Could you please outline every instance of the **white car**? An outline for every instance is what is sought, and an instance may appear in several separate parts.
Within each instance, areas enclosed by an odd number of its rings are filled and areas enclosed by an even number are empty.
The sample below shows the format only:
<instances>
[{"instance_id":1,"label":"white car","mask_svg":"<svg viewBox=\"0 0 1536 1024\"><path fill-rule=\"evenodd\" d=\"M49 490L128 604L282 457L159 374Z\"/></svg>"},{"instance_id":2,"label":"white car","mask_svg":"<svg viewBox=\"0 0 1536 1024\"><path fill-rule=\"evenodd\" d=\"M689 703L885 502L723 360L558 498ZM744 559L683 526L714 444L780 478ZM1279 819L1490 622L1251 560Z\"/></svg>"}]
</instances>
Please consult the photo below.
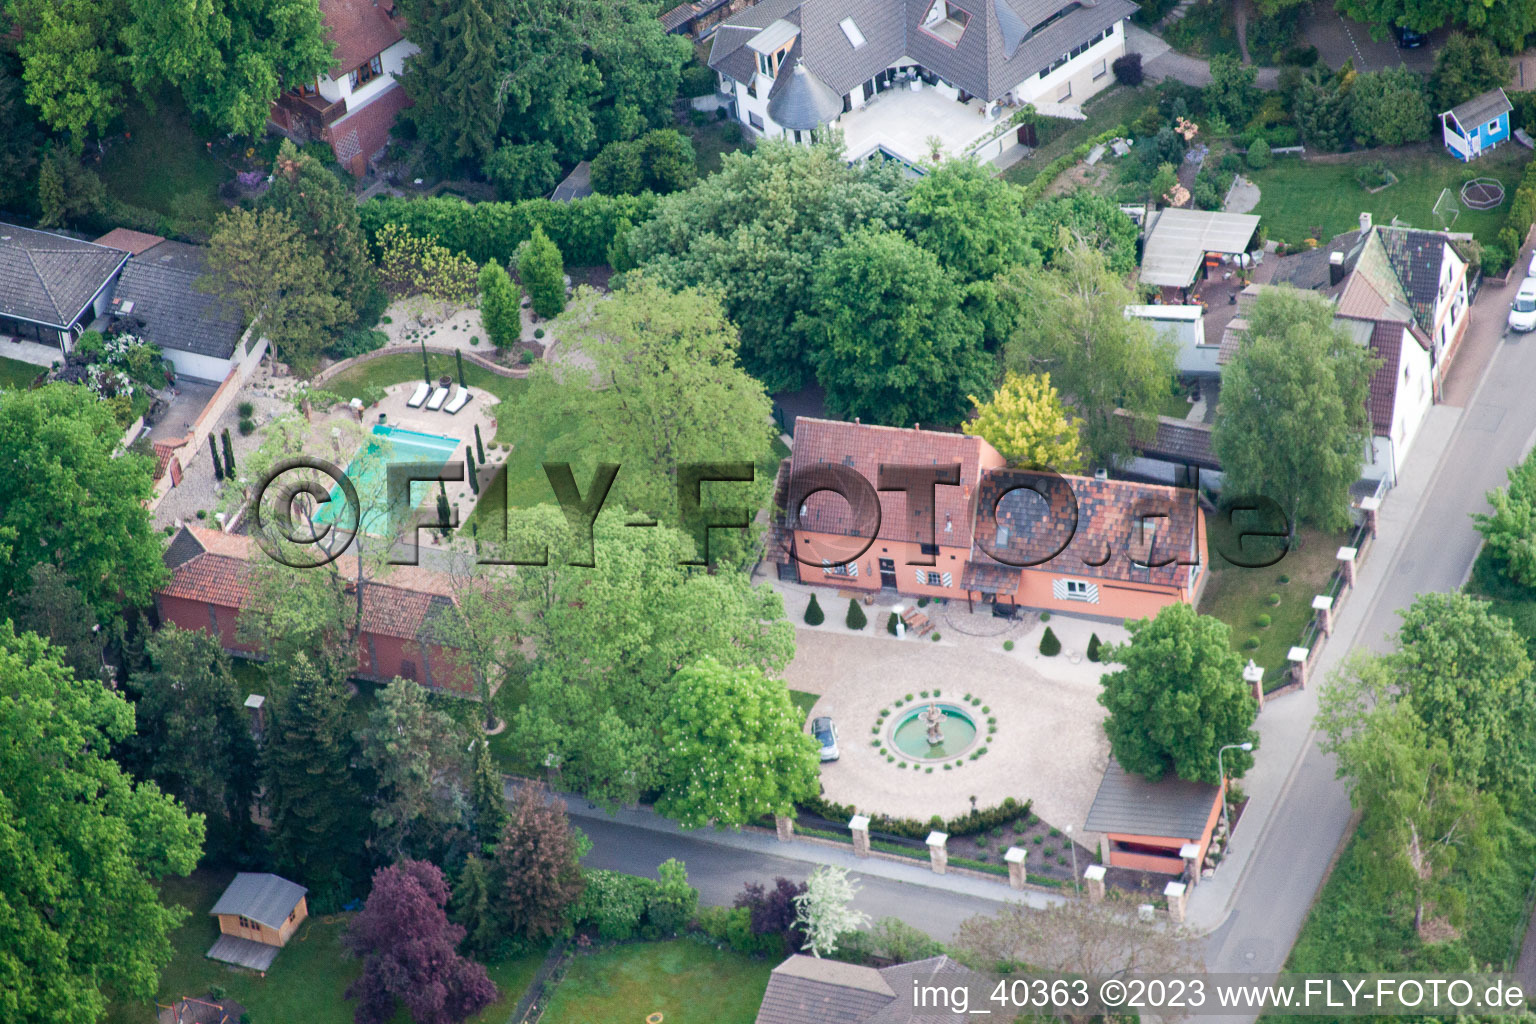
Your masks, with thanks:
<instances>
[{"instance_id":1,"label":"white car","mask_svg":"<svg viewBox=\"0 0 1536 1024\"><path fill-rule=\"evenodd\" d=\"M1518 332L1526 332L1536 329L1536 277L1527 277L1520 285L1508 316L1508 327Z\"/></svg>"},{"instance_id":2,"label":"white car","mask_svg":"<svg viewBox=\"0 0 1536 1024\"><path fill-rule=\"evenodd\" d=\"M822 716L813 720L811 728L812 733L821 745L820 760L824 762L839 760L840 754L837 743L837 728L830 717Z\"/></svg>"}]
</instances>

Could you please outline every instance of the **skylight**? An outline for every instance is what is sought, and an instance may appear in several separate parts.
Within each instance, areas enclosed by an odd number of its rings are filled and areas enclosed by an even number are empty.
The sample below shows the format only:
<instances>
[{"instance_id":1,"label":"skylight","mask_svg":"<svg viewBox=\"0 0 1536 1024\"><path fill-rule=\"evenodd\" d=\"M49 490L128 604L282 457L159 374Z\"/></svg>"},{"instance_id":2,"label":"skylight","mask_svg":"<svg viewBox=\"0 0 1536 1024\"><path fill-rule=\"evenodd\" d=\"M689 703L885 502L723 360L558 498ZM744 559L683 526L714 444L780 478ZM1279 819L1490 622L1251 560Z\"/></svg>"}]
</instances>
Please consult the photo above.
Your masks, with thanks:
<instances>
[{"instance_id":1,"label":"skylight","mask_svg":"<svg viewBox=\"0 0 1536 1024\"><path fill-rule=\"evenodd\" d=\"M847 16L840 23L840 27L852 46L856 49L864 45L866 41L864 36L852 18Z\"/></svg>"}]
</instances>

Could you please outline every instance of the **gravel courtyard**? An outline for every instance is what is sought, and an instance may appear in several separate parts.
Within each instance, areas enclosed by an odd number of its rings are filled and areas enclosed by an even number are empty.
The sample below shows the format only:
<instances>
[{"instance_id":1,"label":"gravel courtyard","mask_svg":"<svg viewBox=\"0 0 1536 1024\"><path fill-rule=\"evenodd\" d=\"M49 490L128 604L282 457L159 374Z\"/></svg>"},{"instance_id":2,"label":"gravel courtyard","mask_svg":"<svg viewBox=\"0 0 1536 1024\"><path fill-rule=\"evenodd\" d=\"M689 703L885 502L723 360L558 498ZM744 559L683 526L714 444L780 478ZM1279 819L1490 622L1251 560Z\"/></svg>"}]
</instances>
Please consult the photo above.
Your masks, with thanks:
<instances>
[{"instance_id":1,"label":"gravel courtyard","mask_svg":"<svg viewBox=\"0 0 1536 1024\"><path fill-rule=\"evenodd\" d=\"M923 819L938 814L948 818L970 810L972 794L980 807L993 806L1009 796L1034 800L1034 811L1050 824L1082 826L1107 760L1108 746L1100 724L1105 714L1098 702L1100 665L1081 659L1075 665L1064 656L1045 660L1037 653L1038 627L1017 641L1016 649L1006 653L999 642L975 638L937 643L912 638L897 640L883 633L854 633L841 627L797 628L798 653L785 674L789 687L821 695L811 714L832 716L839 727L841 760L821 767L826 797L867 811ZM999 723L986 754L951 771L898 769L870 745L880 710L911 693L941 688L943 701L959 701L967 692L981 699ZM1067 647L1081 651L1091 630L1107 642L1125 638L1121 627L1056 617L1051 624ZM970 706L983 736L987 715Z\"/></svg>"}]
</instances>

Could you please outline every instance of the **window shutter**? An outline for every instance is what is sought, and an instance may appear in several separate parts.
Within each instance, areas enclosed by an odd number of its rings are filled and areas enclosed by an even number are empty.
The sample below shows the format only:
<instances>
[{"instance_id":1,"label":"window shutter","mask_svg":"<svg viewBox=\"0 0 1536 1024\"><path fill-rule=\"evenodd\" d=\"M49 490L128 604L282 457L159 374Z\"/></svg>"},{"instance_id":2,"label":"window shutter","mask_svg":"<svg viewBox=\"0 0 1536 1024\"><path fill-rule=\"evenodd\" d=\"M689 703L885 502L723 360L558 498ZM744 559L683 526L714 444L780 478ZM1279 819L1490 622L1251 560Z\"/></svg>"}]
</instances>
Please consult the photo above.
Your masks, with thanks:
<instances>
[{"instance_id":1,"label":"window shutter","mask_svg":"<svg viewBox=\"0 0 1536 1024\"><path fill-rule=\"evenodd\" d=\"M857 578L859 574L859 569L857 561L849 562L846 567L847 573L850 577Z\"/></svg>"},{"instance_id":2,"label":"window shutter","mask_svg":"<svg viewBox=\"0 0 1536 1024\"><path fill-rule=\"evenodd\" d=\"M1052 584L1052 595L1055 600L1065 600L1067 597L1067 581L1062 579L1053 579Z\"/></svg>"},{"instance_id":3,"label":"window shutter","mask_svg":"<svg viewBox=\"0 0 1536 1024\"><path fill-rule=\"evenodd\" d=\"M942 585L947 588L952 587L952 582L953 578L951 573L942 573Z\"/></svg>"},{"instance_id":4,"label":"window shutter","mask_svg":"<svg viewBox=\"0 0 1536 1024\"><path fill-rule=\"evenodd\" d=\"M920 585L924 585L926 582L926 575L923 569L916 569L914 571L916 582Z\"/></svg>"}]
</instances>

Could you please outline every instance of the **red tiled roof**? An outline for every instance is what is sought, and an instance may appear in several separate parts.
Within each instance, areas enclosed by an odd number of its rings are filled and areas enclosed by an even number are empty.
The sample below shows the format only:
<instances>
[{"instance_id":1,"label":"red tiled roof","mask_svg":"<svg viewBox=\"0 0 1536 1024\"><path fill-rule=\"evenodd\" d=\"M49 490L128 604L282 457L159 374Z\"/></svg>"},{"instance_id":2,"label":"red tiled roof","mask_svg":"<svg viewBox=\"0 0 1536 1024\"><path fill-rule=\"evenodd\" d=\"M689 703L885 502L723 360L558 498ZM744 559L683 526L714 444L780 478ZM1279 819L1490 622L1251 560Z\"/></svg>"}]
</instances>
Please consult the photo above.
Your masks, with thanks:
<instances>
[{"instance_id":1,"label":"red tiled roof","mask_svg":"<svg viewBox=\"0 0 1536 1024\"><path fill-rule=\"evenodd\" d=\"M165 473L177 449L183 444L185 439L175 442L157 441L153 443L153 448L156 458L156 465L152 479L159 480Z\"/></svg>"},{"instance_id":2,"label":"red tiled roof","mask_svg":"<svg viewBox=\"0 0 1536 1024\"><path fill-rule=\"evenodd\" d=\"M110 231L95 240L97 244L127 252L137 256L165 240L164 237L121 227Z\"/></svg>"},{"instance_id":3,"label":"red tiled roof","mask_svg":"<svg viewBox=\"0 0 1536 1024\"><path fill-rule=\"evenodd\" d=\"M994 470L982 476L975 526L976 543L964 578L987 576L982 567L1000 567L1000 563L983 550L982 543L1021 562L1039 562L1038 568L1067 575L1180 587L1188 584L1190 566L1177 561L1198 558L1196 543L1198 509L1195 491L1164 486L1072 476L1062 476L1076 502L1076 524L1066 490L1050 476L1023 470ZM1141 527L1143 522L1156 528L1149 541ZM1138 565L1133 559L1146 563L1169 561L1166 565ZM1050 496L1050 513L1046 513L1046 500L1041 491ZM1033 483L1040 491L1017 488Z\"/></svg>"},{"instance_id":4,"label":"red tiled roof","mask_svg":"<svg viewBox=\"0 0 1536 1024\"><path fill-rule=\"evenodd\" d=\"M791 470L796 475L827 464L851 467L878 490L880 465L960 465L959 485L938 485L935 489L935 524L925 524L909 511L904 491L879 491L881 518L878 539L906 542L926 542L930 534L940 546L969 548L971 544L975 495L983 467L1002 465L1001 456L981 438L954 433L859 424L800 417L796 420ZM796 508L787 510L792 527L818 533L855 536L858 520L848 502L835 493L821 492L806 499L804 516Z\"/></svg>"},{"instance_id":5,"label":"red tiled roof","mask_svg":"<svg viewBox=\"0 0 1536 1024\"><path fill-rule=\"evenodd\" d=\"M188 525L178 534L164 556L172 575L168 583L159 591L161 595L240 609L250 596L252 538ZM452 604L450 584L442 575L420 567L397 566L386 580L365 583L362 616L363 632L417 641ZM346 580L355 579L356 563L345 556L331 566Z\"/></svg>"},{"instance_id":6,"label":"red tiled roof","mask_svg":"<svg viewBox=\"0 0 1536 1024\"><path fill-rule=\"evenodd\" d=\"M401 30L390 17L385 7L370 0L320 0L321 13L334 45L333 72L342 72L354 70L402 38Z\"/></svg>"}]
</instances>

